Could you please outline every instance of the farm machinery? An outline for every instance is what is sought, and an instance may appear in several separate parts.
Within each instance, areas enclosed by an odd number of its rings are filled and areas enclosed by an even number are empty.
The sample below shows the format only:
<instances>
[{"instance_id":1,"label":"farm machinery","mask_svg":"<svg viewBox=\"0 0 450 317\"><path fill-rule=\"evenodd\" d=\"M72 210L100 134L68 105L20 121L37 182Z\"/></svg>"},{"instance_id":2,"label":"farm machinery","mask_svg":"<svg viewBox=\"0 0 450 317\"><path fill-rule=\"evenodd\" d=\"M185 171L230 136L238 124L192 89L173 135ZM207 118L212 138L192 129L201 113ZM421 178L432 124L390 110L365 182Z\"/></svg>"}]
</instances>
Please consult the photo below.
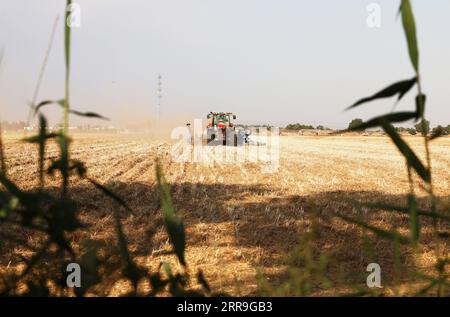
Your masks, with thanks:
<instances>
[{"instance_id":1,"label":"farm machinery","mask_svg":"<svg viewBox=\"0 0 450 317\"><path fill-rule=\"evenodd\" d=\"M250 131L248 130L246 131L241 128L238 128L235 122L237 116L232 113L228 112L210 112L207 116L207 124L206 135L207 145L217 145L240 146L249 143L249 139Z\"/></svg>"}]
</instances>

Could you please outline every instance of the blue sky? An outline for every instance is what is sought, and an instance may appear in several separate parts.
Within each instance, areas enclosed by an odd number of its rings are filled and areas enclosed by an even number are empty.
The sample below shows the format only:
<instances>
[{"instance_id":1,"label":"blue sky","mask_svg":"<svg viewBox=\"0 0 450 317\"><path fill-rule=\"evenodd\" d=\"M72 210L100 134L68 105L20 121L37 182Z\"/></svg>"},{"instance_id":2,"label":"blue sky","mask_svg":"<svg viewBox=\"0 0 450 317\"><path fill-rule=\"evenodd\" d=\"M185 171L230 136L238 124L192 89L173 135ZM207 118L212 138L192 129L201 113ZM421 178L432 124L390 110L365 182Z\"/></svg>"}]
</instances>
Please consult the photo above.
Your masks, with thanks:
<instances>
[{"instance_id":1,"label":"blue sky","mask_svg":"<svg viewBox=\"0 0 450 317\"><path fill-rule=\"evenodd\" d=\"M282 125L297 122L342 127L355 117L367 118L391 110L393 99L368 104L352 112L343 112L344 108L354 101L398 80L413 77L413 71L409 61L400 20L396 20L399 1L264 0L77 0L81 8L81 28L73 29L72 70L72 105L78 109L96 111L112 118L114 124L129 120L144 121L155 113L157 76L160 72L163 77L163 114L181 113L202 118L208 111L234 111L242 122ZM5 55L0 70L0 114L3 119L16 120L26 119L27 102L31 99L55 17L61 15L60 23L38 100L62 98L64 71L62 16L65 0L0 0L0 49L4 47ZM424 89L428 96L428 116L433 124L450 124L450 42L448 36L450 29L450 0L421 1L415 0L413 4L417 21ZM369 28L366 23L368 3L381 4L381 28ZM399 109L413 108L414 94L409 94L400 105ZM49 114L55 120L60 118L55 110Z\"/></svg>"}]
</instances>

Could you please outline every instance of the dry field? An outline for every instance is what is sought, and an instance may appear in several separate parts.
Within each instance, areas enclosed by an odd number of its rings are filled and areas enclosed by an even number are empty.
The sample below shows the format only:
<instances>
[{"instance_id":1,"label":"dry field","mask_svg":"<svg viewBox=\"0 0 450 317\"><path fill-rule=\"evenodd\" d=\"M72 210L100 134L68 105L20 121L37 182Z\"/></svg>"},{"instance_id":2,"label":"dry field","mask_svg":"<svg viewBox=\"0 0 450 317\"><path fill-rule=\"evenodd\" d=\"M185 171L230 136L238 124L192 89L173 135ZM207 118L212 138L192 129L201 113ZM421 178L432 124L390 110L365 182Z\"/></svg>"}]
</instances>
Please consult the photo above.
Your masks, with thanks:
<instances>
[{"instance_id":1,"label":"dry field","mask_svg":"<svg viewBox=\"0 0 450 317\"><path fill-rule=\"evenodd\" d=\"M334 252L334 260L328 269L329 275L335 286L332 290L315 289L315 295L333 295L355 284L364 285L367 263L376 262L382 266L382 282L388 292L393 279L392 244L386 241L374 238L374 254L369 256L362 247L361 230L329 216L332 211L354 215L361 212L353 201L404 203L408 185L404 160L387 138L354 136L328 137L283 136L280 140L280 169L274 173L262 173L259 163L242 163L238 165L208 165L200 163L174 163L170 158L171 143L156 141L145 135L79 135L74 137L73 157L85 161L90 176L107 185L125 199L135 211L131 214L122 213L122 218L132 251L140 263L156 268L162 259L173 261L167 236L162 226L157 193L155 189L155 159L159 158L171 188L174 201L184 220L187 232L187 260L190 270L202 269L214 290L227 292L233 295L256 295L257 285L256 273L259 268L267 280L276 285L286 278L286 256L296 245L300 236L310 228L312 213L320 213L320 236L316 242L317 250ZM72 195L77 196L82 212L82 220L90 226L72 237L75 246L86 237L115 243L111 201L85 182L74 180L70 183ZM24 188L31 189L36 186L37 152L34 146L22 143L17 135L5 135L5 150L10 176ZM434 182L437 196L449 201L450 191L450 137L433 142L432 149ZM422 241L424 246L417 255L403 248L401 257L402 273L418 267L426 271L433 265L433 247L430 242L430 224L424 221ZM384 213L372 214L364 209L365 216L372 224L389 229L395 226L405 233L408 225L407 217ZM13 269L19 265L21 256L28 256L27 251L2 239L2 252L0 262L2 269ZM408 142L423 156L421 137L406 137ZM19 230L15 234L25 242L38 243L39 239ZM118 281L109 295L119 295L127 286ZM50 188L57 185L57 179L49 179L46 185ZM50 148L47 159L57 155L56 148ZM424 206L428 204L422 195L419 204ZM0 235L3 230L14 230L0 227Z\"/></svg>"}]
</instances>

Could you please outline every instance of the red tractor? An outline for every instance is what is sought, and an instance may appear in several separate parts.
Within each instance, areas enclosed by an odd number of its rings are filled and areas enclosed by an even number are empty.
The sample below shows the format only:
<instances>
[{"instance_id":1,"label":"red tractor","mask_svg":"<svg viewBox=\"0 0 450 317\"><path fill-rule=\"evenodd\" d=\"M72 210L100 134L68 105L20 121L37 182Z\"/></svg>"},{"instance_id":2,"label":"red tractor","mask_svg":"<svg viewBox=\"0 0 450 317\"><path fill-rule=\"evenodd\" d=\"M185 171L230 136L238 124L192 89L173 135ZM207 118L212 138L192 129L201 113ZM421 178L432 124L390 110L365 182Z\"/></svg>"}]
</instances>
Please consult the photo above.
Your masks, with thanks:
<instances>
[{"instance_id":1,"label":"red tractor","mask_svg":"<svg viewBox=\"0 0 450 317\"><path fill-rule=\"evenodd\" d=\"M244 131L240 129L236 129L234 121L237 117L233 113L215 112L210 112L207 116L208 121L207 126L207 145L228 145L235 146L242 145L247 142L248 135Z\"/></svg>"}]
</instances>

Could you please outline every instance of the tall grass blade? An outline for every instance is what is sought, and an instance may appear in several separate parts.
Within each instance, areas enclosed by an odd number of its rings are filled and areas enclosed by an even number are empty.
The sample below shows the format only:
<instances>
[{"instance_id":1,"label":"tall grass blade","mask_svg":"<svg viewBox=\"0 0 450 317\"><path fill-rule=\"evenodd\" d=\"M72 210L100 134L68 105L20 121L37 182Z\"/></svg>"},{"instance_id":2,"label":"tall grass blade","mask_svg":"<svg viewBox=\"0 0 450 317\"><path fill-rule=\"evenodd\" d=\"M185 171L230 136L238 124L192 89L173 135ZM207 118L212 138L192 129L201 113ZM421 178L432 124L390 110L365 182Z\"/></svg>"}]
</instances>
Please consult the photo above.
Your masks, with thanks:
<instances>
[{"instance_id":1,"label":"tall grass blade","mask_svg":"<svg viewBox=\"0 0 450 317\"><path fill-rule=\"evenodd\" d=\"M371 96L369 97L363 98L359 100L352 105L345 109L348 110L354 108L360 105L377 99L386 98L394 96L398 94L397 102L401 99L414 85L417 81L416 77L408 80L405 80L392 84Z\"/></svg>"},{"instance_id":2,"label":"tall grass blade","mask_svg":"<svg viewBox=\"0 0 450 317\"><path fill-rule=\"evenodd\" d=\"M407 195L408 207L410 214L409 213L410 226L411 238L414 243L418 241L420 234L420 223L418 217L417 203L416 200L415 196L411 194Z\"/></svg>"},{"instance_id":3,"label":"tall grass blade","mask_svg":"<svg viewBox=\"0 0 450 317\"><path fill-rule=\"evenodd\" d=\"M395 130L393 126L388 122L384 120L381 120L381 125L383 129L388 135L408 162L409 166L413 167L418 174L425 182L429 183L431 179L429 170L425 167L417 156Z\"/></svg>"},{"instance_id":4,"label":"tall grass blade","mask_svg":"<svg viewBox=\"0 0 450 317\"><path fill-rule=\"evenodd\" d=\"M423 117L425 111L426 95L422 94L418 94L420 95L417 95L415 100L416 106L416 120L418 120Z\"/></svg>"},{"instance_id":5,"label":"tall grass blade","mask_svg":"<svg viewBox=\"0 0 450 317\"><path fill-rule=\"evenodd\" d=\"M59 99L61 100L45 100L41 102L36 105L32 103L31 105L33 113L33 115L36 115L41 108L48 105L53 104L57 104L63 107L64 109L64 99Z\"/></svg>"},{"instance_id":6,"label":"tall grass blade","mask_svg":"<svg viewBox=\"0 0 450 317\"><path fill-rule=\"evenodd\" d=\"M6 167L4 154L3 143L2 125L0 121L0 173L5 173L6 175ZM1 67L2 63L4 55L4 49L2 49L0 53L0 65Z\"/></svg>"},{"instance_id":7,"label":"tall grass blade","mask_svg":"<svg viewBox=\"0 0 450 317\"><path fill-rule=\"evenodd\" d=\"M45 138L47 140L51 139L55 139L59 137L61 133L57 132L53 132L51 133L47 133L43 136L37 135L32 136L23 138L21 140L28 143L32 143L39 144L41 139L41 138Z\"/></svg>"},{"instance_id":8,"label":"tall grass blade","mask_svg":"<svg viewBox=\"0 0 450 317\"><path fill-rule=\"evenodd\" d=\"M95 118L104 120L108 120L110 119L99 114L92 112L82 112L75 110L70 110L69 112L76 115L84 117Z\"/></svg>"},{"instance_id":9,"label":"tall grass blade","mask_svg":"<svg viewBox=\"0 0 450 317\"><path fill-rule=\"evenodd\" d=\"M64 107L63 130L66 135L68 129L68 125L69 103L69 91L70 69L70 56L71 38L70 17L70 13L68 9L72 2L71 0L67 0L66 5L64 24L64 32L65 54L65 64L66 68L65 81L65 88Z\"/></svg>"},{"instance_id":10,"label":"tall grass blade","mask_svg":"<svg viewBox=\"0 0 450 317\"><path fill-rule=\"evenodd\" d=\"M410 1L408 0L402 0L401 4L401 8L402 22L407 42L409 55L412 64L417 74L419 71L419 54L416 35L416 29L414 17Z\"/></svg>"},{"instance_id":11,"label":"tall grass blade","mask_svg":"<svg viewBox=\"0 0 450 317\"><path fill-rule=\"evenodd\" d=\"M2 173L6 174L6 168L4 152L3 143L3 141L2 126L0 121L0 173Z\"/></svg>"},{"instance_id":12,"label":"tall grass blade","mask_svg":"<svg viewBox=\"0 0 450 317\"><path fill-rule=\"evenodd\" d=\"M33 113L35 116L42 107L54 104L63 107L63 111L64 110L64 106L65 100L63 99L59 99L61 100L45 100L34 106L33 107L33 103L31 106L33 109ZM110 119L106 117L101 115L94 112L83 112L76 110L69 109L69 113L80 116L84 117L95 118L104 120L108 120Z\"/></svg>"}]
</instances>

